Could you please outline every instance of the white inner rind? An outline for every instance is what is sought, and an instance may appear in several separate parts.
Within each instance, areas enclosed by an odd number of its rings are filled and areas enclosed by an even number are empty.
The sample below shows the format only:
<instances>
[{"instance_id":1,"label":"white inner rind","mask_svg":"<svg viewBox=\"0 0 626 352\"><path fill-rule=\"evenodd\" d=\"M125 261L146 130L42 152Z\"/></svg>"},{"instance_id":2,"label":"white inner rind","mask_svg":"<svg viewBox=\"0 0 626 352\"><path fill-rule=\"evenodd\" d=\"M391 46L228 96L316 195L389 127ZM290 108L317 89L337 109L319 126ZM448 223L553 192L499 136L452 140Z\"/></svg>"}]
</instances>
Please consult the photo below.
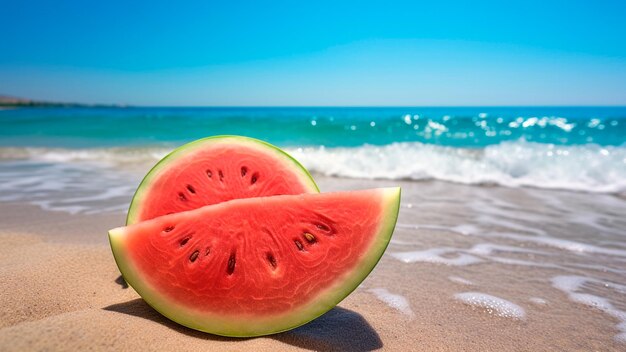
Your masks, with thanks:
<instances>
[{"instance_id":1,"label":"white inner rind","mask_svg":"<svg viewBox=\"0 0 626 352\"><path fill-rule=\"evenodd\" d=\"M306 323L318 317L334 307L357 287L373 269L382 256L389 243L396 223L400 202L400 188L382 188L376 190L380 197L382 211L380 224L375 233L368 249L362 256L354 269L337 278L332 285L321 291L317 297L309 302L285 313L260 317L252 316L226 316L222 314L214 314L205 311L201 312L180 304L159 293L158 289L150 286L137 269L128 253L126 246L126 228L122 227L109 231L109 238L114 256L119 268L127 282L140 294L148 304L165 316L178 323L194 329L224 336L243 337L266 335L291 329Z\"/></svg>"}]
</instances>

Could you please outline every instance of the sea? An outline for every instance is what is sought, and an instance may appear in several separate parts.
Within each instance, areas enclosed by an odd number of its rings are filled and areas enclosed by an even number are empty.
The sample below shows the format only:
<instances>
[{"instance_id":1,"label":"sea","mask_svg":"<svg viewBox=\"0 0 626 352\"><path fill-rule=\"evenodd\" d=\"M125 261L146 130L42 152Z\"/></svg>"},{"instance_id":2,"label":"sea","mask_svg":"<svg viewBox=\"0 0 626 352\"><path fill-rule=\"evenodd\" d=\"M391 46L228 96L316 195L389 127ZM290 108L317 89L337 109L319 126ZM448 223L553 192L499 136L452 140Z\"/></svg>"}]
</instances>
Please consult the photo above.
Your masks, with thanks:
<instances>
[{"instance_id":1,"label":"sea","mask_svg":"<svg viewBox=\"0 0 626 352\"><path fill-rule=\"evenodd\" d=\"M37 206L44 210L79 215L124 214L140 180L151 167L174 148L197 139L215 135L242 135L265 140L286 150L311 171L323 191L401 185L403 192L400 215L392 242L376 274L364 282L360 290L410 320L432 317L451 323L475 319L476 311L493 316L493 326L501 326L499 319L510 320L524 340L550 331L588 349L619 350L626 344L626 107L214 107L208 108L70 107L66 108L24 108L0 110L0 203L18 202ZM445 315L418 315L444 303ZM567 327L582 324L590 328L582 335Z\"/></svg>"},{"instance_id":2,"label":"sea","mask_svg":"<svg viewBox=\"0 0 626 352\"><path fill-rule=\"evenodd\" d=\"M391 108L351 107L219 107L205 108L79 107L75 108L25 108L0 110L0 201L20 200L34 203L48 209L75 212L117 211L126 208L128 197L138 177L134 171L143 172L141 165L153 164L174 148L200 138L216 135L241 135L262 139L285 149L305 165L312 173L335 177L423 181L434 180L474 185L501 185L507 187L526 187L620 194L626 193L626 107L395 107ZM102 199L118 200L101 209Z\"/></svg>"}]
</instances>

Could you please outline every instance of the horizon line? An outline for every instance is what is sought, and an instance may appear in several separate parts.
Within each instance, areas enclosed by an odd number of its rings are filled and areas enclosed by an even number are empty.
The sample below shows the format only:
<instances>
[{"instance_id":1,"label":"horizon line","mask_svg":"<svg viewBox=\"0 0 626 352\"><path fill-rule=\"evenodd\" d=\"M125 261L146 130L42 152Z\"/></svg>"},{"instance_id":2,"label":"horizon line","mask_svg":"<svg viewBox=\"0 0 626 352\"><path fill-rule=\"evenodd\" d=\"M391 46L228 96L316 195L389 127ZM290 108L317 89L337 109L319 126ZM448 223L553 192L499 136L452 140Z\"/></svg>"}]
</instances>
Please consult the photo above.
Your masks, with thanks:
<instances>
[{"instance_id":1,"label":"horizon line","mask_svg":"<svg viewBox=\"0 0 626 352\"><path fill-rule=\"evenodd\" d=\"M418 105L332 105L308 105L304 104L300 105L256 105L252 104L232 105L199 105L195 104L185 105L150 105L119 103L87 103L63 101L42 100L18 97L6 94L0 94L0 107L12 107L17 108L30 107L34 108L57 107L99 107L122 108L358 108L366 109L387 108L626 108L626 104L539 104L535 105L531 104L500 104L470 105L462 104L456 105L452 104L432 105L428 104ZM2 101L2 98L9 99L9 101Z\"/></svg>"}]
</instances>

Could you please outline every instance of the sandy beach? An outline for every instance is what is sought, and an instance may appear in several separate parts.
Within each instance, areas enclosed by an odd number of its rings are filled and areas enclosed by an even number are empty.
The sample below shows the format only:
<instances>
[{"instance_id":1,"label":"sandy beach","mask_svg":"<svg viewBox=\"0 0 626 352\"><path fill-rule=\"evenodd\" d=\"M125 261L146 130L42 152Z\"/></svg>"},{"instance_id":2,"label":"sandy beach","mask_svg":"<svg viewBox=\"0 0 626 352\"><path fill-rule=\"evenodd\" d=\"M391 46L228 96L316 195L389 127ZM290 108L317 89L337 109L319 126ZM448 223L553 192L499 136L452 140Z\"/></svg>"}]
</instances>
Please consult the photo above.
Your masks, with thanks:
<instances>
[{"instance_id":1,"label":"sandy beach","mask_svg":"<svg viewBox=\"0 0 626 352\"><path fill-rule=\"evenodd\" d=\"M626 206L624 200L608 195L595 195L590 203L586 194L496 187L472 187L439 182L368 181L318 177L321 190L353 189L400 184L403 188L402 210L393 241L380 263L363 284L337 307L311 323L291 331L271 336L249 339L224 338L191 330L166 319L152 309L122 281L106 239L106 230L124 224L124 212L86 215L44 210L36 206L18 203L1 203L0 208L0 267L3 279L0 284L0 351L110 350L225 350L287 351L296 350L343 351L392 350L405 351L617 351L624 348L618 337L620 320L601 307L596 308L573 301L555 284L554 277L578 275L616 283L623 282L623 249L609 244L601 248L615 250L604 253L579 253L540 241L526 241L514 236L496 235L524 231L514 228L545 214L554 218L554 222L542 221L526 228L529 239L535 231L573 231L583 237L593 224L605 227L607 236L623 236L624 220L617 216ZM585 211L611 201L615 218L580 225L567 222L566 216L576 209ZM616 311L624 311L624 292L619 288L603 291L601 287L588 287L589 292L605 298ZM477 200L495 205L493 210L477 204ZM519 215L517 221L508 218L506 210ZM490 219L484 214L493 214L499 208L501 213ZM568 235L570 241L576 241L576 233ZM520 207L507 210L506 204ZM553 202L539 198L548 195Z\"/></svg>"}]
</instances>

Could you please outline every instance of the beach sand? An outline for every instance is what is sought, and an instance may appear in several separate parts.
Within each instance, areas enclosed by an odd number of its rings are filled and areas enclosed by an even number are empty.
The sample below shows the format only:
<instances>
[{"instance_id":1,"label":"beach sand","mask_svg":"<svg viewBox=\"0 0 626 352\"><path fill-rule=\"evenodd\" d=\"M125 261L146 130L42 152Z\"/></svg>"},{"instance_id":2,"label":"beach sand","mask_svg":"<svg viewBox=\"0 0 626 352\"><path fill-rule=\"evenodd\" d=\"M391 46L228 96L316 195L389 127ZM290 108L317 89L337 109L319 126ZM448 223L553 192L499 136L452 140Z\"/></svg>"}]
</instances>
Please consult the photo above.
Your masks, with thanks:
<instances>
[{"instance_id":1,"label":"beach sand","mask_svg":"<svg viewBox=\"0 0 626 352\"><path fill-rule=\"evenodd\" d=\"M554 191L533 191L495 187L472 187L446 183L351 180L318 177L321 188L326 191L397 185L403 186L402 209L393 242L377 267L357 290L327 314L295 330L271 336L247 339L224 338L191 330L168 320L148 306L121 278L107 242L106 230L124 224L124 213L85 215L42 210L32 204L0 203L0 351L82 350L271 351L317 350L357 351L380 350L408 351L617 351L626 348L617 338L619 319L601 310L570 300L566 293L550 285L550 279L565 274L588 276L596 271L608 282L624 282L622 250L614 239L606 238L604 248L615 249L619 260L603 259L611 253L591 258L555 246L498 235L514 232L532 236L537 231L560 233L575 230L570 240L581 238L596 225L605 227L608 235L621 236L626 225L619 221L619 207L611 219L558 227L559 217L609 202L625 202L608 195L594 196L596 203L587 201L588 195ZM454 296L465 292L479 292L502 298L519 306L523 311L515 311L511 306L484 308L467 304ZM517 223L501 212L488 219L479 209L486 204L498 205L497 209L521 215ZM624 294L612 291L603 292L616 310L625 309ZM533 214L555 218L555 222L542 221L532 224L527 232L513 227L532 221ZM530 250L517 252L506 246ZM521 207L506 210L509 203ZM557 212L564 203L568 211ZM602 266L606 270L594 270L592 266ZM470 203L478 197L483 203ZM433 248L443 249L434 255Z\"/></svg>"}]
</instances>

